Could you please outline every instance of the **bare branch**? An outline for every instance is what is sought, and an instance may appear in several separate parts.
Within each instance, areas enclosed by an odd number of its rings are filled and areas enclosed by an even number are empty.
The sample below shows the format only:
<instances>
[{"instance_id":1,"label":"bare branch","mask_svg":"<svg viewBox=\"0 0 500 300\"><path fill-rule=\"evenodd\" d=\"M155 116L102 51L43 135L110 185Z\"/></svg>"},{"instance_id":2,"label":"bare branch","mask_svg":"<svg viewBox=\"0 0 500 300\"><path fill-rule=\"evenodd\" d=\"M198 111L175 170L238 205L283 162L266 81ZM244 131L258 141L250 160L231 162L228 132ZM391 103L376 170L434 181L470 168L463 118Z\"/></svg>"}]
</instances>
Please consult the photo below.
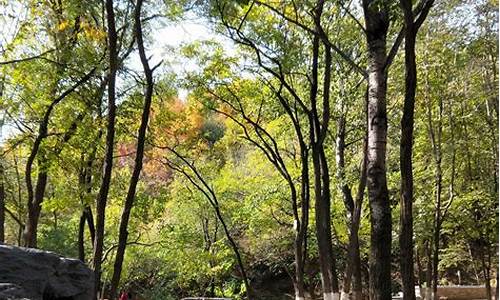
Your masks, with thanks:
<instances>
[{"instance_id":1,"label":"bare branch","mask_svg":"<svg viewBox=\"0 0 500 300\"><path fill-rule=\"evenodd\" d=\"M2 62L0 62L0 65L5 65L18 63L23 62L32 61L30 60L40 59L44 57L45 55L54 51L56 50L54 49L50 49L38 55L33 56L25 58L16 59Z\"/></svg>"}]
</instances>

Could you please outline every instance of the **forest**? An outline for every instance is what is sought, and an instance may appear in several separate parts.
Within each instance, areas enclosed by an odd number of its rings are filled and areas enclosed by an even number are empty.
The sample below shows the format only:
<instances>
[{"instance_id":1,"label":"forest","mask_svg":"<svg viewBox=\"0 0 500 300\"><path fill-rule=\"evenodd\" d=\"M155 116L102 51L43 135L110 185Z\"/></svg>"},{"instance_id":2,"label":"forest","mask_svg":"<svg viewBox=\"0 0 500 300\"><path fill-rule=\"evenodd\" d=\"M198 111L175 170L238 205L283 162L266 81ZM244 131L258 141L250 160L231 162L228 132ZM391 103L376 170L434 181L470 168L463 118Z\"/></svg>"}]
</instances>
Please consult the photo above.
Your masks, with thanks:
<instances>
[{"instance_id":1,"label":"forest","mask_svg":"<svg viewBox=\"0 0 500 300\"><path fill-rule=\"evenodd\" d=\"M94 271L95 299L116 299L124 289L132 291L137 299L163 300L197 296L255 300L264 299L387 300L402 291L403 299L437 299L438 285L483 285L488 300L498 299L498 179L499 144L498 137L498 0L85 0L0 0L0 243L46 250L83 261Z\"/></svg>"}]
</instances>

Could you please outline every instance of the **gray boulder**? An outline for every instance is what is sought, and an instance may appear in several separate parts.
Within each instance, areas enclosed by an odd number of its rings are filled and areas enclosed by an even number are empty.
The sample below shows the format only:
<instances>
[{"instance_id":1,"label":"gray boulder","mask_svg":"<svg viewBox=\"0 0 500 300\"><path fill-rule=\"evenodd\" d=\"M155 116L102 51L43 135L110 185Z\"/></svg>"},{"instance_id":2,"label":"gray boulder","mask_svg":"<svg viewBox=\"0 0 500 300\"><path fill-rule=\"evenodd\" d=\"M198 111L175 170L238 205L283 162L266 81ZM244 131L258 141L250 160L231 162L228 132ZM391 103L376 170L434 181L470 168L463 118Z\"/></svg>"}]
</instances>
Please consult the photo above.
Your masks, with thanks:
<instances>
[{"instance_id":1,"label":"gray boulder","mask_svg":"<svg viewBox=\"0 0 500 300\"><path fill-rule=\"evenodd\" d=\"M88 300L92 300L93 286L93 273L84 263L77 259L65 258L51 252L36 249L26 248L4 245L0 245L0 300Z\"/></svg>"}]
</instances>

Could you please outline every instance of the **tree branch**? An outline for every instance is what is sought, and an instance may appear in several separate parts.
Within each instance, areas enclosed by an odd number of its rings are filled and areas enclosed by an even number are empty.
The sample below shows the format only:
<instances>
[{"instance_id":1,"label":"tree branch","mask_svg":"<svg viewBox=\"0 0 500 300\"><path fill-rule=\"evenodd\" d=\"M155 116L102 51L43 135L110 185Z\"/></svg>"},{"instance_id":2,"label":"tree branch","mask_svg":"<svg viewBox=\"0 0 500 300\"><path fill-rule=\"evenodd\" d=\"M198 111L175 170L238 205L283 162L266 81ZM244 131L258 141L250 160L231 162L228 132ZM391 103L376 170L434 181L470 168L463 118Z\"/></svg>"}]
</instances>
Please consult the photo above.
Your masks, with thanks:
<instances>
[{"instance_id":1,"label":"tree branch","mask_svg":"<svg viewBox=\"0 0 500 300\"><path fill-rule=\"evenodd\" d=\"M0 62L0 65L4 65L13 64L17 63L30 61L32 60L39 59L43 58L43 56L56 50L54 49L50 49L38 55L33 56L25 58L16 59L8 61Z\"/></svg>"}]
</instances>

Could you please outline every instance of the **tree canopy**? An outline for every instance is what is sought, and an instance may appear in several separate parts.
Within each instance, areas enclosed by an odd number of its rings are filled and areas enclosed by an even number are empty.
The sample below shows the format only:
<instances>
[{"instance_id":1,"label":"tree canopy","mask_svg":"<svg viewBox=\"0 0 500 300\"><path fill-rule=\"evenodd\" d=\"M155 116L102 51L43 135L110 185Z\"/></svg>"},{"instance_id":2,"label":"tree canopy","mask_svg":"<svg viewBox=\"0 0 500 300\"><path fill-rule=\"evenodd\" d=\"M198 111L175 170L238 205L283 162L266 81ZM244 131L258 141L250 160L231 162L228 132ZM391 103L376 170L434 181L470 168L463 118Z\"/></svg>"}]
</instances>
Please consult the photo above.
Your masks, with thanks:
<instances>
[{"instance_id":1,"label":"tree canopy","mask_svg":"<svg viewBox=\"0 0 500 300\"><path fill-rule=\"evenodd\" d=\"M413 1L239 0L182 1L104 0L100 1L54 0L0 0L0 242L52 251L84 261L95 271L96 297L114 299L120 290L132 290L139 299L177 299L188 296L225 297L236 299L386 299L403 290L404 299L415 300L415 285L425 289L425 299L437 299L437 285L484 285L489 300L498 295L498 142L498 0Z\"/></svg>"}]
</instances>

